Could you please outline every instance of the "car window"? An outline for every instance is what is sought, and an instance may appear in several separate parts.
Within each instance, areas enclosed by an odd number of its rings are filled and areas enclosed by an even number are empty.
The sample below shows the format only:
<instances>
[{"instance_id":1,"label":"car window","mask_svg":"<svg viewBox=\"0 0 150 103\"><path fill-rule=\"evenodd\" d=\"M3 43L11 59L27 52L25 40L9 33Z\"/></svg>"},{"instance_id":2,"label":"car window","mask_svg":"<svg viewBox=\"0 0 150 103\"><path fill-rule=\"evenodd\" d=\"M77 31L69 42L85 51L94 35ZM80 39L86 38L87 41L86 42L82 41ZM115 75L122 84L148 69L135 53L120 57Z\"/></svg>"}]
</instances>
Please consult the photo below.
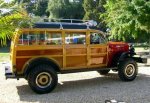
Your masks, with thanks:
<instances>
[{"instance_id":1,"label":"car window","mask_svg":"<svg viewBox=\"0 0 150 103\"><path fill-rule=\"evenodd\" d=\"M61 32L46 32L46 39L47 45L61 45L62 43L62 36Z\"/></svg>"},{"instance_id":2,"label":"car window","mask_svg":"<svg viewBox=\"0 0 150 103\"><path fill-rule=\"evenodd\" d=\"M85 44L86 42L86 38L85 40L86 36L85 34L87 34L83 32L83 33L67 32L65 34L65 44Z\"/></svg>"},{"instance_id":3,"label":"car window","mask_svg":"<svg viewBox=\"0 0 150 103\"><path fill-rule=\"evenodd\" d=\"M29 33L28 37L27 37L29 41L29 45L37 45L39 43L38 40L38 35L37 34L39 33L35 32L29 32Z\"/></svg>"},{"instance_id":4,"label":"car window","mask_svg":"<svg viewBox=\"0 0 150 103\"><path fill-rule=\"evenodd\" d=\"M102 34L98 33L91 32L90 35L90 44L101 44L106 43L106 41L103 36Z\"/></svg>"},{"instance_id":5,"label":"car window","mask_svg":"<svg viewBox=\"0 0 150 103\"><path fill-rule=\"evenodd\" d=\"M30 31L32 32L23 32L22 35L20 35L18 43L18 45L57 45L62 44L62 40L61 33L57 32L50 32L40 31L36 32Z\"/></svg>"},{"instance_id":6,"label":"car window","mask_svg":"<svg viewBox=\"0 0 150 103\"><path fill-rule=\"evenodd\" d=\"M19 38L18 45L29 45L29 41L28 36L29 33L27 32L23 32L20 36Z\"/></svg>"}]
</instances>

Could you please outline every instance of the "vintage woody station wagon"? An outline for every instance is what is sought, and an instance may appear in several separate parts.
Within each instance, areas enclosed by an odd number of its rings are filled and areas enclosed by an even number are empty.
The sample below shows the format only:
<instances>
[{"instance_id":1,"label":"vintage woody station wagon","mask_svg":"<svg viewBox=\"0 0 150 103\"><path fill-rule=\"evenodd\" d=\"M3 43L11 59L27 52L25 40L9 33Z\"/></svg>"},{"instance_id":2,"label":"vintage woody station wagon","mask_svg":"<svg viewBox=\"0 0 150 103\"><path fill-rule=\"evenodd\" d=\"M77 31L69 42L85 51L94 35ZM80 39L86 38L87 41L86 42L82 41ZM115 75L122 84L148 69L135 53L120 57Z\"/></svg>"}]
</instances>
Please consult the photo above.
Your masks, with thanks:
<instances>
[{"instance_id":1,"label":"vintage woody station wagon","mask_svg":"<svg viewBox=\"0 0 150 103\"><path fill-rule=\"evenodd\" d=\"M90 71L95 70L99 72L100 74L105 75L111 70L117 71L119 76L121 80L126 81L131 81L135 79L138 71L137 62L143 63L146 61L140 57L135 57L134 48L126 43L120 42L107 42L105 38L104 33L97 29L96 27L90 26L85 23L73 23L51 22L44 22L40 23L36 23L33 28L25 28L18 31L14 37L11 44L10 55L10 65L5 65L5 74L6 78L16 78L18 79L23 77L28 80L29 85L34 92L41 93L47 93L52 91L56 87L58 80L57 73L67 73L83 71Z\"/></svg>"}]
</instances>

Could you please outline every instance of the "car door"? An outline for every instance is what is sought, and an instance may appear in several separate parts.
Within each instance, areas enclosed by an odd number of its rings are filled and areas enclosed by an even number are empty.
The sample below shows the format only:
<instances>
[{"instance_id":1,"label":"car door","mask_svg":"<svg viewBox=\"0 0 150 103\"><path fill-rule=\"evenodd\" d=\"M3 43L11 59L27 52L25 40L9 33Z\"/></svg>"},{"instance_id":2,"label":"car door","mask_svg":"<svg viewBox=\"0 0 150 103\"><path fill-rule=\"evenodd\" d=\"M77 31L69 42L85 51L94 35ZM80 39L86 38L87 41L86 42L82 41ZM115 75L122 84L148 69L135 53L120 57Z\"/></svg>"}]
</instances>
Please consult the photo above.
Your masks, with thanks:
<instances>
[{"instance_id":1,"label":"car door","mask_svg":"<svg viewBox=\"0 0 150 103\"><path fill-rule=\"evenodd\" d=\"M107 45L106 40L105 40L103 35L101 34L103 33L97 32L89 32L90 44L89 42L88 49L88 65L90 68L93 67L105 67L107 64L107 58L108 60L107 55L108 57L107 50L108 52Z\"/></svg>"},{"instance_id":2,"label":"car door","mask_svg":"<svg viewBox=\"0 0 150 103\"><path fill-rule=\"evenodd\" d=\"M65 64L67 69L78 69L87 67L87 52L86 37L86 32L78 31L67 32L66 30L65 35L65 58L66 64Z\"/></svg>"}]
</instances>

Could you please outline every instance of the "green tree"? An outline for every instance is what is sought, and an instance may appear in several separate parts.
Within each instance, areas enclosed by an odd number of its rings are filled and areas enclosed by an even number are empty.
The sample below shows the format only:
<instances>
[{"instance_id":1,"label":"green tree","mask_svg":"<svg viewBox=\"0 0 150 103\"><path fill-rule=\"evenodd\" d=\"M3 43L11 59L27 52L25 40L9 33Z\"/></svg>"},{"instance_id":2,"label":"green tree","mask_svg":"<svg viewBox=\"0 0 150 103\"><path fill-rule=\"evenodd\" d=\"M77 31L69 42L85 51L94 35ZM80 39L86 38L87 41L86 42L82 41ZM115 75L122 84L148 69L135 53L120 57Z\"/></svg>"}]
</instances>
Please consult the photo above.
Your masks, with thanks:
<instances>
[{"instance_id":1,"label":"green tree","mask_svg":"<svg viewBox=\"0 0 150 103\"><path fill-rule=\"evenodd\" d=\"M84 19L89 20L94 20L98 22L98 26L104 30L105 30L105 23L103 22L103 18L98 17L103 13L105 12L104 4L106 4L106 0L84 0L83 6L85 11Z\"/></svg>"},{"instance_id":2,"label":"green tree","mask_svg":"<svg viewBox=\"0 0 150 103\"><path fill-rule=\"evenodd\" d=\"M0 12L1 10L0 15L0 45L6 45L6 43L7 39L11 39L15 30L20 28L29 26L28 23L29 23L29 19L27 13L22 9L15 5L14 2L8 3L6 3L2 0L0 0Z\"/></svg>"},{"instance_id":3,"label":"green tree","mask_svg":"<svg viewBox=\"0 0 150 103\"><path fill-rule=\"evenodd\" d=\"M56 18L60 19L58 18L77 19L82 19L84 14L84 11L82 5L82 0L77 0L79 1L73 0L74 1L66 0L49 0L48 7L47 11L50 13L50 18Z\"/></svg>"},{"instance_id":4,"label":"green tree","mask_svg":"<svg viewBox=\"0 0 150 103\"><path fill-rule=\"evenodd\" d=\"M28 13L34 14L36 8L35 4L36 2L35 1L37 0L15 0L15 2L19 5L21 5L25 8Z\"/></svg>"},{"instance_id":5,"label":"green tree","mask_svg":"<svg viewBox=\"0 0 150 103\"><path fill-rule=\"evenodd\" d=\"M106 12L101 17L105 19L106 24L107 22L108 29L109 27L111 31L109 32L113 35L111 37L121 40L126 40L126 38L130 38L131 37L135 38L139 40L148 40L150 37L150 1L142 0L108 0L105 6Z\"/></svg>"},{"instance_id":6,"label":"green tree","mask_svg":"<svg viewBox=\"0 0 150 103\"><path fill-rule=\"evenodd\" d=\"M48 5L48 1L50 0L16 0L15 2L19 4L19 5L23 5L25 9L26 9L28 13L33 14L36 16L48 16L49 15L47 11L46 12Z\"/></svg>"},{"instance_id":7,"label":"green tree","mask_svg":"<svg viewBox=\"0 0 150 103\"><path fill-rule=\"evenodd\" d=\"M48 6L48 0L38 0L36 3L35 8L36 6L35 10L34 14L35 12L35 15L40 16L49 16L48 12L46 11Z\"/></svg>"}]
</instances>

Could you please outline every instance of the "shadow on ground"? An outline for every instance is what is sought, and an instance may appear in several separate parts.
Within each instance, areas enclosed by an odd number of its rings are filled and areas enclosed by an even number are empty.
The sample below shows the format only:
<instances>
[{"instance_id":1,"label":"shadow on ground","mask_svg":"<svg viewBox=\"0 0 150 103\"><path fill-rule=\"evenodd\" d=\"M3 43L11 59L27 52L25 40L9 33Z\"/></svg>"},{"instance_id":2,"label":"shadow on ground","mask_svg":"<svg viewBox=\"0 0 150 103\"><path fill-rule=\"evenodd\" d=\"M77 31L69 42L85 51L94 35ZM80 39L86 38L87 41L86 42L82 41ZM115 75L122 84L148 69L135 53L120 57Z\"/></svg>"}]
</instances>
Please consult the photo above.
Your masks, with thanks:
<instances>
[{"instance_id":1,"label":"shadow on ground","mask_svg":"<svg viewBox=\"0 0 150 103\"><path fill-rule=\"evenodd\" d=\"M148 89L150 84L150 76L148 75L143 74L139 74L135 81L129 82L124 82L120 81L117 74L110 73L112 74L109 74L105 77L100 77L89 79L74 81L62 81L62 83L59 83L55 90L51 93L40 95L35 93L30 89L28 85L17 86L18 94L20 98L20 101L31 102L48 103L46 102L52 103L56 102L57 103L64 103L69 102L67 103L82 102L91 102L95 101L101 103L105 103L103 102L107 99L117 98L115 99L121 100L126 99L127 103L131 102L130 97L135 100L135 102L137 98L141 100L141 97L136 93L141 93L141 91L145 91L145 89ZM148 95L146 94L140 94L143 95ZM130 98L125 98L128 96ZM146 93L148 92L144 92L142 93ZM105 100L102 99L106 98L105 99ZM130 96L129 95L130 92Z\"/></svg>"}]
</instances>

